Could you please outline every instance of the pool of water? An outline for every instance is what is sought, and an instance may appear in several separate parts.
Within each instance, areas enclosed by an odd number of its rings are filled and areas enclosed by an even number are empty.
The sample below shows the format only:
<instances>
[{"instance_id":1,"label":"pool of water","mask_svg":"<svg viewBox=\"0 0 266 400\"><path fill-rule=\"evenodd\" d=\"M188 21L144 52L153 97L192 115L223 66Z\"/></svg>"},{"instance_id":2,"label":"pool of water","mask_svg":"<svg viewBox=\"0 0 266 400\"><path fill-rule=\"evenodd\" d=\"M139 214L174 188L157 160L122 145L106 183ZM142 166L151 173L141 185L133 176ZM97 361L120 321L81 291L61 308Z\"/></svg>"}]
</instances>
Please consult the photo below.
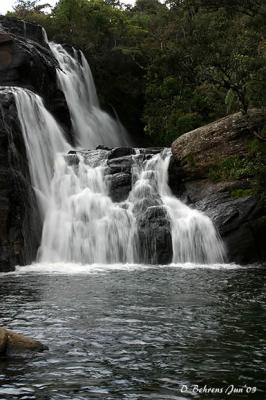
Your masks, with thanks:
<instances>
[{"instance_id":1,"label":"pool of water","mask_svg":"<svg viewBox=\"0 0 266 400\"><path fill-rule=\"evenodd\" d=\"M196 267L191 265L161 267L129 266L82 266L58 265L37 265L19 269L16 273L0 275L0 324L37 338L49 346L49 350L39 354L23 355L0 359L0 399L46 400L75 399L156 399L166 400L195 399L247 399L262 400L266 398L266 268L240 268L233 266Z\"/></svg>"}]
</instances>

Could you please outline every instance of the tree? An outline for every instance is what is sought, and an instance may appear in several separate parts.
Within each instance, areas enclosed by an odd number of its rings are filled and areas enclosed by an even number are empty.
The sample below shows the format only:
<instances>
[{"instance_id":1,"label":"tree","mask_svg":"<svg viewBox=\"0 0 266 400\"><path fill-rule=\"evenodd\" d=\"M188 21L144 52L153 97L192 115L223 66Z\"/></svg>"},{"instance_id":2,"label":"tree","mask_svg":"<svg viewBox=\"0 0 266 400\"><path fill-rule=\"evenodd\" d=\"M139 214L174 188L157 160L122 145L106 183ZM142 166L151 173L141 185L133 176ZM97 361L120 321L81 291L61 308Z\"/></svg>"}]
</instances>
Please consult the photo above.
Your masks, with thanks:
<instances>
[{"instance_id":1,"label":"tree","mask_svg":"<svg viewBox=\"0 0 266 400\"><path fill-rule=\"evenodd\" d=\"M27 18L34 15L35 14L42 14L44 10L48 8L52 8L50 4L49 3L41 4L37 4L41 1L39 0L17 0L14 7L13 8L14 12L18 18Z\"/></svg>"}]
</instances>

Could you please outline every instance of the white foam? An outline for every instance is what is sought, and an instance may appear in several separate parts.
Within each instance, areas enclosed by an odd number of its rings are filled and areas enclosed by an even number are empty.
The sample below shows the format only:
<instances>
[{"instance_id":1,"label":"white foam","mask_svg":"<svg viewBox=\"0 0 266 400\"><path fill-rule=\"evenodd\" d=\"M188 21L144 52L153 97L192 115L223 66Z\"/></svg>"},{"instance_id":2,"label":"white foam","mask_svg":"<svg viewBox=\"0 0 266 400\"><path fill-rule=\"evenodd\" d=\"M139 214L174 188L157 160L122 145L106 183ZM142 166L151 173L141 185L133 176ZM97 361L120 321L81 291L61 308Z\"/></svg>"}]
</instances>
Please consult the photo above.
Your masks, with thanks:
<instances>
[{"instance_id":1,"label":"white foam","mask_svg":"<svg viewBox=\"0 0 266 400\"><path fill-rule=\"evenodd\" d=\"M158 270L171 269L178 269L193 270L197 269L218 270L246 269L249 267L242 267L236 264L201 264L189 263L162 265L157 265L129 264L85 264L85 265L74 263L62 263L35 263L28 266L17 266L15 271L2 274L0 276L10 275L80 275L80 274L84 275L108 273L115 271L130 271L154 269Z\"/></svg>"}]
</instances>

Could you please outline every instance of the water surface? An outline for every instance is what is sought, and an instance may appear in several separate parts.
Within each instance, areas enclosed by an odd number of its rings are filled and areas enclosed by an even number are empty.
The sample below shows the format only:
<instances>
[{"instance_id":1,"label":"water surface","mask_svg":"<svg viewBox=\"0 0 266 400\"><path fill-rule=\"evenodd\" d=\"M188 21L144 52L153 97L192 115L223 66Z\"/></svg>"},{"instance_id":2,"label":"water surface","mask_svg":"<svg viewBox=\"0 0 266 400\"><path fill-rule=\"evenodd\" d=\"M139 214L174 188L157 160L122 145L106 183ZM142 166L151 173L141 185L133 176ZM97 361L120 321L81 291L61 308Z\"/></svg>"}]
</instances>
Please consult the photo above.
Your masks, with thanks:
<instances>
[{"instance_id":1,"label":"water surface","mask_svg":"<svg viewBox=\"0 0 266 400\"><path fill-rule=\"evenodd\" d=\"M195 268L190 265L148 268L139 266L80 266L38 265L20 269L17 273L2 275L0 279L0 324L37 338L49 346L49 351L37 355L17 356L9 359L1 358L0 363L0 399L45 399L49 400L70 399L162 399L262 399L266 399L266 300L265 295L266 269L229 267ZM193 384L203 388L217 388L225 393L198 393ZM231 384L237 389L244 387L242 394L225 392ZM247 387L256 388L256 393L246 393Z\"/></svg>"}]
</instances>

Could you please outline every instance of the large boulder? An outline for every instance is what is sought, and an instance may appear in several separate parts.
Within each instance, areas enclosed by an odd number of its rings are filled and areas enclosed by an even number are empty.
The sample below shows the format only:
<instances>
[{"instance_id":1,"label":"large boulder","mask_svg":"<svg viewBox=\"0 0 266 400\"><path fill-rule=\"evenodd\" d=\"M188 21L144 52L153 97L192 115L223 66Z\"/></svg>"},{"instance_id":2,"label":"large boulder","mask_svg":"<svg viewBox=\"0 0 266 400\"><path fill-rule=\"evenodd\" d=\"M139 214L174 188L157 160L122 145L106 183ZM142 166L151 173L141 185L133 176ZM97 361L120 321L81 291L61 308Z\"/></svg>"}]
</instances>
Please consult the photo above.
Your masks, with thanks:
<instances>
[{"instance_id":1,"label":"large boulder","mask_svg":"<svg viewBox=\"0 0 266 400\"><path fill-rule=\"evenodd\" d=\"M266 111L253 109L249 111L248 116L243 116L239 113L228 116L208 125L187 133L177 139L172 146L173 156L169 166L169 183L173 192L177 194L189 205L204 212L211 218L227 247L228 261L242 264L257 263L264 263L266 259L266 249L265 245L266 225L265 194L256 174L250 166L241 169L241 165L247 165L246 160L251 160L250 147L254 140L254 134L262 129L266 122ZM259 167L260 172L265 170L265 158Z\"/></svg>"},{"instance_id":2,"label":"large boulder","mask_svg":"<svg viewBox=\"0 0 266 400\"><path fill-rule=\"evenodd\" d=\"M266 114L265 110L259 109L251 109L246 117L239 113L233 114L202 127L184 134L174 141L172 145L172 152L175 158L180 164L184 173L190 179L207 177L210 166L215 165L231 156L245 156L247 152L247 147L250 139L255 137L253 132L258 130L266 124Z\"/></svg>"},{"instance_id":3,"label":"large boulder","mask_svg":"<svg viewBox=\"0 0 266 400\"><path fill-rule=\"evenodd\" d=\"M147 208L145 212L140 214L137 220L138 228L138 254L140 263L149 264L167 264L171 263L173 254L170 219L164 206L151 206Z\"/></svg>"},{"instance_id":4,"label":"large boulder","mask_svg":"<svg viewBox=\"0 0 266 400\"><path fill-rule=\"evenodd\" d=\"M132 187L132 180L131 173L119 172L114 174L106 175L106 180L109 190L109 195L111 198L113 202L121 202L127 199Z\"/></svg>"}]
</instances>

